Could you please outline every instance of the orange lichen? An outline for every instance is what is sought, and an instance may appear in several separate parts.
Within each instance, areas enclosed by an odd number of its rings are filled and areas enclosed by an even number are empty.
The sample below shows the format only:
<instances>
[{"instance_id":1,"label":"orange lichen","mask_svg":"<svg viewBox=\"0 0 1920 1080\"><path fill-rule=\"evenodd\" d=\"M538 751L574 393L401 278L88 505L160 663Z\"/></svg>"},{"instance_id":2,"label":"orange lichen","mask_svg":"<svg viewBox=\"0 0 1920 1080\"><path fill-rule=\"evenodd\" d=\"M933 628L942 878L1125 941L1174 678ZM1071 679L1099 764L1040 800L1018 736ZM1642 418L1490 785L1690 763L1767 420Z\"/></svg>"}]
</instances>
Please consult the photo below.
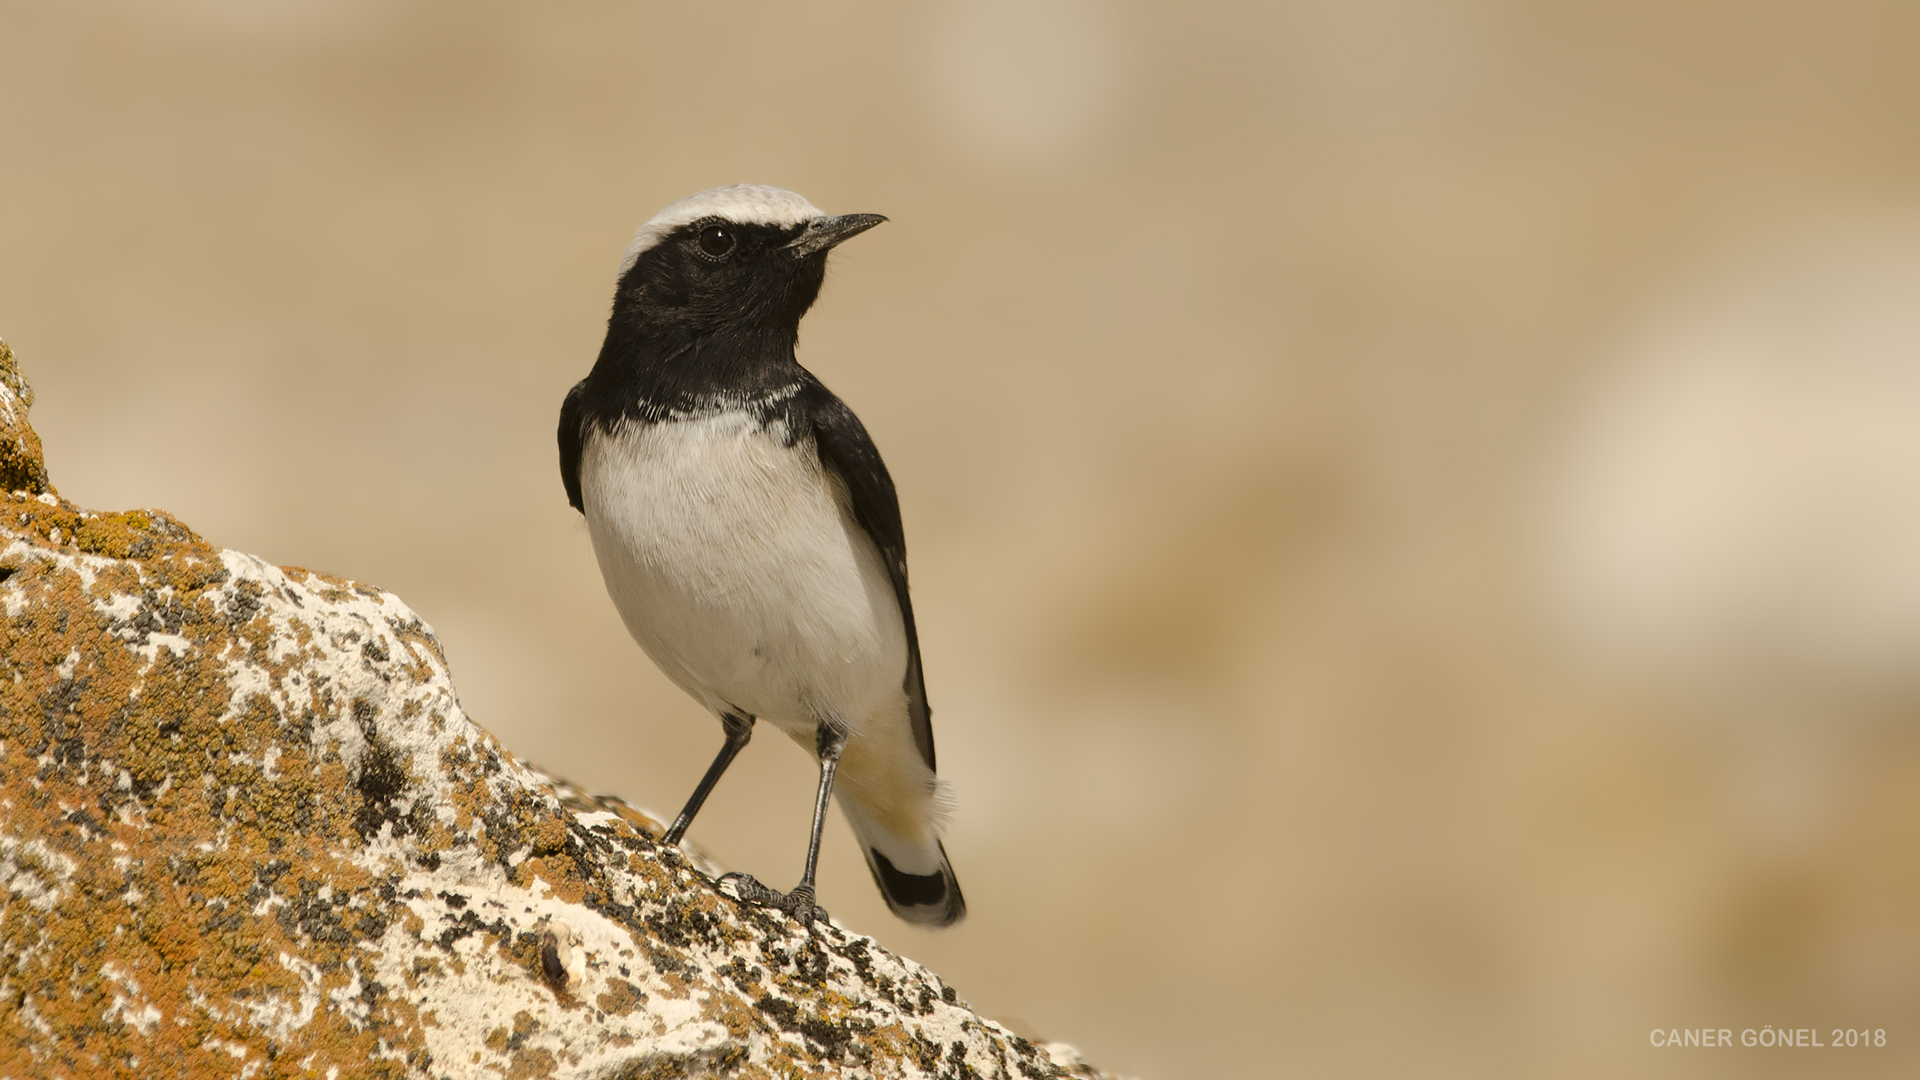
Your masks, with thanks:
<instances>
[{"instance_id":1,"label":"orange lichen","mask_svg":"<svg viewBox=\"0 0 1920 1080\"><path fill-rule=\"evenodd\" d=\"M69 504L19 498L0 505L7 538L67 554L137 561L97 566L92 588L56 563L35 560L13 576L26 603L0 626L0 654L11 677L0 681L0 787L12 793L3 824L6 838L30 838L64 857L65 879L45 882L58 899L46 912L13 891L0 898L0 955L8 956L0 1005L0 1074L95 1075L159 1056L198 1076L232 1075L247 1060L292 1049L248 1017L248 1007L275 996L297 1001L305 989L298 974L273 960L283 952L317 962L330 985L347 986L357 961L345 944L310 940L292 920L251 915L255 888L276 896L323 882L350 895L374 887L368 874L317 843L338 836L345 816L320 795L323 781L345 777L337 762L318 763L298 740L285 738L288 718L269 708L230 711L226 675L210 647L232 629L209 593L227 576L218 554L189 530L157 511L91 515ZM324 1010L299 1034L300 1049L359 1075L404 1071L404 1061L375 1061L384 1043L404 1059L414 1021L403 1002L375 1000L364 1028ZM116 594L135 598L137 614L109 613L101 600ZM263 783L257 760L275 746L279 782ZM218 1042L222 1054L190 1053ZM41 1024L59 1037L32 1037Z\"/></svg>"},{"instance_id":2,"label":"orange lichen","mask_svg":"<svg viewBox=\"0 0 1920 1080\"><path fill-rule=\"evenodd\" d=\"M617 1016L627 1016L645 1002L645 995L631 984L624 980L616 978L606 980L608 989L595 998L595 1004L601 1011Z\"/></svg>"}]
</instances>

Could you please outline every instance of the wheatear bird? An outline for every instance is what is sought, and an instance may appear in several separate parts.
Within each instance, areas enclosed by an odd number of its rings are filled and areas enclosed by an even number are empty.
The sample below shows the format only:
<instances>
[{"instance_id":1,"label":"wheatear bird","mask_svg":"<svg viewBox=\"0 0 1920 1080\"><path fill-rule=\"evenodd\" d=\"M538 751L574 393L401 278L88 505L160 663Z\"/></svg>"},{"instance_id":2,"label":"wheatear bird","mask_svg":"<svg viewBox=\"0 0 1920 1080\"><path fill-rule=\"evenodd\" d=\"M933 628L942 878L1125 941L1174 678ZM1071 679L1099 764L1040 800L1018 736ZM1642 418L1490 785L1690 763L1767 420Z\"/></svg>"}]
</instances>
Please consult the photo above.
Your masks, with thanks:
<instances>
[{"instance_id":1,"label":"wheatear bird","mask_svg":"<svg viewBox=\"0 0 1920 1080\"><path fill-rule=\"evenodd\" d=\"M817 757L819 782L803 878L785 895L742 875L728 875L743 898L783 909L805 923L822 914L814 903L816 862L830 794L836 795L890 909L907 921L944 926L964 916L965 902L939 839L942 799L907 577L904 536L895 488L878 452L856 415L795 359L798 325L820 290L830 249L886 219L872 214L828 216L797 194L772 187L737 185L699 193L669 205L639 230L622 263L605 341L591 373L564 400L558 432L562 474L571 504L584 514L607 589L633 637L670 679L718 715L726 742L663 839L676 844L760 718L769 721Z\"/></svg>"}]
</instances>

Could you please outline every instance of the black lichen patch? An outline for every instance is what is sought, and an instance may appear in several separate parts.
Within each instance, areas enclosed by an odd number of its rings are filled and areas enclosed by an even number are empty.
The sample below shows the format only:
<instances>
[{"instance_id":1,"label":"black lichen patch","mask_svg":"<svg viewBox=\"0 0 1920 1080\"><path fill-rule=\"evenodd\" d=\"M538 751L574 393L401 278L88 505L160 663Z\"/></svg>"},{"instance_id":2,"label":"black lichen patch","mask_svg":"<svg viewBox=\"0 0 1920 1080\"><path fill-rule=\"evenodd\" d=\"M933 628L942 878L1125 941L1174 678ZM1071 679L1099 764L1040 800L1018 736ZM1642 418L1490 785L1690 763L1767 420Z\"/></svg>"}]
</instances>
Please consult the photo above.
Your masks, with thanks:
<instances>
[{"instance_id":1,"label":"black lichen patch","mask_svg":"<svg viewBox=\"0 0 1920 1080\"><path fill-rule=\"evenodd\" d=\"M645 924L652 935L664 944L683 949L695 946L710 948L722 948L725 944L721 921L699 903L697 896L682 895L650 909L645 918Z\"/></svg>"},{"instance_id":2,"label":"black lichen patch","mask_svg":"<svg viewBox=\"0 0 1920 1080\"><path fill-rule=\"evenodd\" d=\"M377 940L384 935L389 924L388 918L361 893L335 890L332 886L303 877L297 883L295 889L276 910L279 923L289 934L296 934L316 943L346 945L361 941Z\"/></svg>"},{"instance_id":3,"label":"black lichen patch","mask_svg":"<svg viewBox=\"0 0 1920 1080\"><path fill-rule=\"evenodd\" d=\"M490 921L481 918L477 913L469 909L461 912L458 918L451 920L434 941L442 948L451 952L454 942L476 934L487 934L500 941L512 941L515 937L512 927L500 918Z\"/></svg>"},{"instance_id":4,"label":"black lichen patch","mask_svg":"<svg viewBox=\"0 0 1920 1080\"><path fill-rule=\"evenodd\" d=\"M261 611L265 605L266 589L256 581L241 581L236 584L229 594L226 617L229 632L237 632L252 621Z\"/></svg>"},{"instance_id":5,"label":"black lichen patch","mask_svg":"<svg viewBox=\"0 0 1920 1080\"><path fill-rule=\"evenodd\" d=\"M40 770L39 779L46 780L56 769L78 771L86 764L85 723L82 701L92 683L90 676L70 674L60 679L37 697L36 704L42 720L38 745L31 753L33 757L50 759Z\"/></svg>"},{"instance_id":6,"label":"black lichen patch","mask_svg":"<svg viewBox=\"0 0 1920 1080\"><path fill-rule=\"evenodd\" d=\"M755 1001L755 1006L761 1014L782 1030L799 1034L806 1038L815 1052L825 1059L837 1061L845 1057L850 1044L862 1030L871 1030L871 1025L859 1025L852 1021L831 1022L810 1012L802 1011L796 1002L766 994Z\"/></svg>"},{"instance_id":7,"label":"black lichen patch","mask_svg":"<svg viewBox=\"0 0 1920 1080\"><path fill-rule=\"evenodd\" d=\"M359 776L354 786L360 800L353 825L363 839L372 840L380 834L384 825L392 824L395 837L404 835L407 829L407 819L403 811L408 795L408 777L399 757L388 743L375 737L369 740L361 759Z\"/></svg>"},{"instance_id":8,"label":"black lichen patch","mask_svg":"<svg viewBox=\"0 0 1920 1080\"><path fill-rule=\"evenodd\" d=\"M938 1080L981 1080L980 1075L967 1060L965 1043L956 1039L950 1046L949 1052L942 1068L937 1073Z\"/></svg>"},{"instance_id":9,"label":"black lichen patch","mask_svg":"<svg viewBox=\"0 0 1920 1080\"><path fill-rule=\"evenodd\" d=\"M715 969L715 973L733 983L735 987L743 993L757 995L762 992L763 970L749 963L746 958L737 956L731 960Z\"/></svg>"}]
</instances>

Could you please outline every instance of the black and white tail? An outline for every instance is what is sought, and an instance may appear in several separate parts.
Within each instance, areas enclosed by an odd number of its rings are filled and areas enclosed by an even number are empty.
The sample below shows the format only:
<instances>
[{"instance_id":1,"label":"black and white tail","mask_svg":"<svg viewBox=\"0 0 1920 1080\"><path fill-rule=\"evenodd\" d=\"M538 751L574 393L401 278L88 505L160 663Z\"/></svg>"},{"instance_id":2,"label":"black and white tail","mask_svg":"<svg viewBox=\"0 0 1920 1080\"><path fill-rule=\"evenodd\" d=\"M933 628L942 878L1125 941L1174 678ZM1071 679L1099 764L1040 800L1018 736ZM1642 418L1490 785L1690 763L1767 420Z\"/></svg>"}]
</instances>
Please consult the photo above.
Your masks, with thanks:
<instances>
[{"instance_id":1,"label":"black and white tail","mask_svg":"<svg viewBox=\"0 0 1920 1080\"><path fill-rule=\"evenodd\" d=\"M951 925L966 916L966 904L953 870L940 841L934 840L930 851L918 852L917 868L933 865L931 872L915 873L896 865L879 846L869 843L862 837L863 852L876 884L894 913L908 922L941 927Z\"/></svg>"},{"instance_id":2,"label":"black and white tail","mask_svg":"<svg viewBox=\"0 0 1920 1080\"><path fill-rule=\"evenodd\" d=\"M966 915L966 904L938 833L941 805L937 785L927 771L925 785L911 785L922 794L918 808L902 798L894 800L882 813L875 813L863 795L871 796L875 790L849 785L836 792L837 799L860 847L876 884L894 914L906 921L938 928L954 924ZM881 823L889 820L897 829L912 834L904 837Z\"/></svg>"}]
</instances>

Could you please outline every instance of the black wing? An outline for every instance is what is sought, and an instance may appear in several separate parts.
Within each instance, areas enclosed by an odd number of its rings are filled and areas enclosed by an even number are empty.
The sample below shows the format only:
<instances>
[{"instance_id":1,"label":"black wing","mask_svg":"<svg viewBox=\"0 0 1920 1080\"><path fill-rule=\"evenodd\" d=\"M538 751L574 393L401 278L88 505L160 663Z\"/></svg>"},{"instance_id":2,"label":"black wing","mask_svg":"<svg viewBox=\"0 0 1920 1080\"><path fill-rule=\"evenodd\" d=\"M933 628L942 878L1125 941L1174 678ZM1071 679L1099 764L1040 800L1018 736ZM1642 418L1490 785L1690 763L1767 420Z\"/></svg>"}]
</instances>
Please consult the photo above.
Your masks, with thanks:
<instances>
[{"instance_id":1,"label":"black wing","mask_svg":"<svg viewBox=\"0 0 1920 1080\"><path fill-rule=\"evenodd\" d=\"M914 617L909 595L904 531L895 487L875 445L854 412L816 380L810 378L803 397L821 462L847 486L855 519L879 549L901 610L908 651L908 662L903 684L907 694L914 741L930 770L935 769L935 752Z\"/></svg>"},{"instance_id":2,"label":"black wing","mask_svg":"<svg viewBox=\"0 0 1920 1080\"><path fill-rule=\"evenodd\" d=\"M561 411L557 434L562 478L571 506L584 514L580 477L580 467L584 437L585 418L583 408L586 380L581 380L566 394Z\"/></svg>"}]
</instances>

